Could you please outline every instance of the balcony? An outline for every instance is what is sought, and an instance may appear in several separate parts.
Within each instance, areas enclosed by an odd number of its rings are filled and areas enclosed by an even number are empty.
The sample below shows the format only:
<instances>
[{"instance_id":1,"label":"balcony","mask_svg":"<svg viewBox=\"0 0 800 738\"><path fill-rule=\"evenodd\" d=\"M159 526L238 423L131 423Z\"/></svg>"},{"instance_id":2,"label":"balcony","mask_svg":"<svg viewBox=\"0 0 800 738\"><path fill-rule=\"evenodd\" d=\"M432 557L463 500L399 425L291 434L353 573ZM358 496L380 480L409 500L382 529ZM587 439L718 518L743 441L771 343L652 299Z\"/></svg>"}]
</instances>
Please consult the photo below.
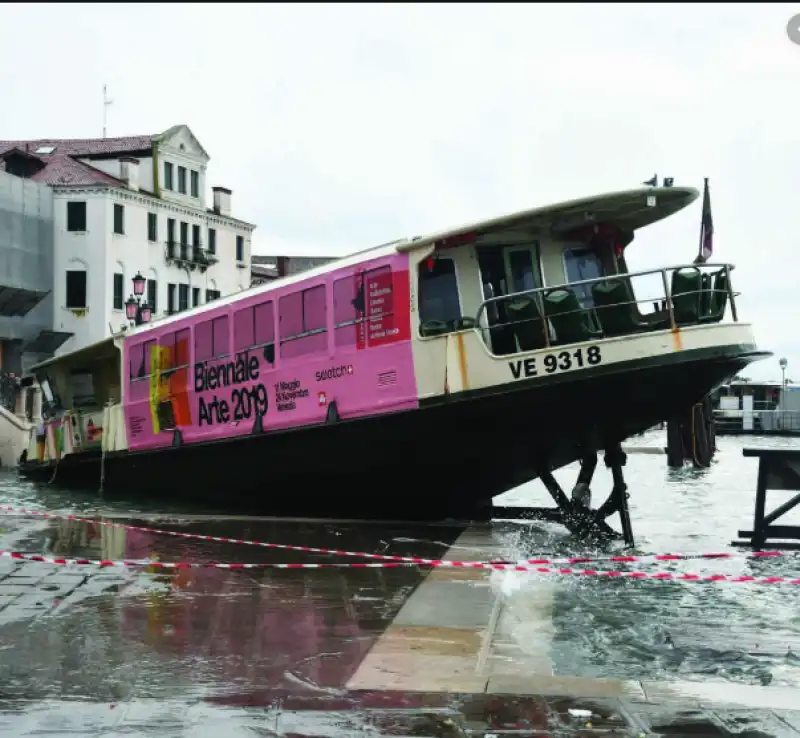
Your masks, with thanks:
<instances>
[{"instance_id":1,"label":"balcony","mask_svg":"<svg viewBox=\"0 0 800 738\"><path fill-rule=\"evenodd\" d=\"M218 261L216 254L210 254L199 244L190 245L185 243L180 243L173 241L168 241L166 244L166 250L165 257L168 264L173 264L187 268L193 271L198 268L202 273L210 266Z\"/></svg>"},{"instance_id":2,"label":"balcony","mask_svg":"<svg viewBox=\"0 0 800 738\"><path fill-rule=\"evenodd\" d=\"M470 327L478 328L493 355L505 355L521 351L532 351L548 347L721 322L729 305L732 321L738 321L734 294L729 277L734 266L727 264L692 264L660 269L611 275L490 298L482 302L475 319L462 318L453 325L431 321L434 325L422 324L421 335L436 335Z\"/></svg>"}]
</instances>

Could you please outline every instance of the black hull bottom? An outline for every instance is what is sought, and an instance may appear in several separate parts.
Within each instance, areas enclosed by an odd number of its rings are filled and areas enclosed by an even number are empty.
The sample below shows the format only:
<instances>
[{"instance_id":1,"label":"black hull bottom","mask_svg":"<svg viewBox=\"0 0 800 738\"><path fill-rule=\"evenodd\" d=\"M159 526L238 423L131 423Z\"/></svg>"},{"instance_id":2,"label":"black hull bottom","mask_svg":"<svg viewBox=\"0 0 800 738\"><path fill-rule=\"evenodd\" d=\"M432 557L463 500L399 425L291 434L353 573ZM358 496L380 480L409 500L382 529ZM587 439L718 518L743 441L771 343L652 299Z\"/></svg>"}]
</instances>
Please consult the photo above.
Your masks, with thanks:
<instances>
[{"instance_id":1,"label":"black hull bottom","mask_svg":"<svg viewBox=\"0 0 800 738\"><path fill-rule=\"evenodd\" d=\"M414 520L451 518L476 519L488 517L493 497L536 477L543 465L553 470L577 460L582 442L598 449L644 431L682 411L764 354L743 346L728 346L627 363L623 368L560 375L506 385L491 392L469 392L425 404L418 410L227 441L140 453L107 454L103 465L104 495L192 501L230 512L295 517ZM85 454L64 457L55 470L54 484L92 490L100 489L101 456ZM33 462L19 467L23 476L49 483L55 468Z\"/></svg>"}]
</instances>

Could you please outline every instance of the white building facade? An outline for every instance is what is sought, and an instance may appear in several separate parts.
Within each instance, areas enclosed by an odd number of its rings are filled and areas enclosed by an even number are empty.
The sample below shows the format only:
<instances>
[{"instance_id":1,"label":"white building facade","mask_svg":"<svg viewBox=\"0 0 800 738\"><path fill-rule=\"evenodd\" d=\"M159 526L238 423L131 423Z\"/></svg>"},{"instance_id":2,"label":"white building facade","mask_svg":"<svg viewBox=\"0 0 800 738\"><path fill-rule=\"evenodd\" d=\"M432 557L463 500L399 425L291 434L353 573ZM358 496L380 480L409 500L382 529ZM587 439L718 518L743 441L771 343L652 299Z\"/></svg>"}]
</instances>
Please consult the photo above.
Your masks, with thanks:
<instances>
[{"instance_id":1,"label":"white building facade","mask_svg":"<svg viewBox=\"0 0 800 738\"><path fill-rule=\"evenodd\" d=\"M132 278L140 273L147 281L144 297L153 311L153 320L250 287L252 224L234 218L231 211L231 190L215 186L210 204L206 200L208 155L187 126L176 126L160 135L77 141L0 142L0 149L11 143L45 165L31 176L50 185L53 191L54 233L53 329L73 334L57 352L69 352L100 340L128 325L124 305L133 290Z\"/></svg>"}]
</instances>

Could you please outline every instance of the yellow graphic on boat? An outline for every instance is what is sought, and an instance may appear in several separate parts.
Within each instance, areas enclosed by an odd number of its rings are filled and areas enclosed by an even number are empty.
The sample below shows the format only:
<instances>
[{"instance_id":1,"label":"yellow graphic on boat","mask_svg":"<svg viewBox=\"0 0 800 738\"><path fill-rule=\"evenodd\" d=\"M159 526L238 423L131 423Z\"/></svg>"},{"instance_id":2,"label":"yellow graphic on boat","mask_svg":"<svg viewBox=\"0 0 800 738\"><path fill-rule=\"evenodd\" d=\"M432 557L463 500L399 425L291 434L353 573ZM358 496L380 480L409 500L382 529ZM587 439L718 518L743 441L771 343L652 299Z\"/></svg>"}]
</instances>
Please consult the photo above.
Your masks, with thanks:
<instances>
[{"instance_id":1,"label":"yellow graphic on boat","mask_svg":"<svg viewBox=\"0 0 800 738\"><path fill-rule=\"evenodd\" d=\"M158 434L162 431L192 425L189 401L189 376L188 359L189 351L188 340L183 339L174 346L151 346L149 400L152 424L154 434Z\"/></svg>"},{"instance_id":2,"label":"yellow graphic on boat","mask_svg":"<svg viewBox=\"0 0 800 738\"><path fill-rule=\"evenodd\" d=\"M151 362L149 399L153 431L156 435L160 432L159 405L169 400L169 381L162 379L162 367L171 367L169 347L156 345L151 347L150 364Z\"/></svg>"}]
</instances>

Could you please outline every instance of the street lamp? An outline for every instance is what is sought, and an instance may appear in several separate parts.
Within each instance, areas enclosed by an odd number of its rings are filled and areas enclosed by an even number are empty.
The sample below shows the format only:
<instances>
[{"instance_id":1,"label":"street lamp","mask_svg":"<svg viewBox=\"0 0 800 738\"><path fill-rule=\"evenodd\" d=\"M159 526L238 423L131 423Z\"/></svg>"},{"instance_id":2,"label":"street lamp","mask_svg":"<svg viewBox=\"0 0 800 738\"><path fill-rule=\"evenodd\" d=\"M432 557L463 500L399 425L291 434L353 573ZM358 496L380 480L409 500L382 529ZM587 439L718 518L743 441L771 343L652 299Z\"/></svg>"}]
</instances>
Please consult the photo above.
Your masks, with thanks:
<instances>
[{"instance_id":1,"label":"street lamp","mask_svg":"<svg viewBox=\"0 0 800 738\"><path fill-rule=\"evenodd\" d=\"M784 408L784 397L786 389L786 378L785 378L788 362L786 358L781 358L779 361L779 365L781 369L782 375L781 388L781 392L779 400L779 407L782 412Z\"/></svg>"},{"instance_id":2,"label":"street lamp","mask_svg":"<svg viewBox=\"0 0 800 738\"><path fill-rule=\"evenodd\" d=\"M130 322L131 326L137 326L149 323L152 316L152 308L147 303L142 301L146 283L146 279L139 272L132 278L133 286L133 293L125 303L126 312L126 316Z\"/></svg>"}]
</instances>

